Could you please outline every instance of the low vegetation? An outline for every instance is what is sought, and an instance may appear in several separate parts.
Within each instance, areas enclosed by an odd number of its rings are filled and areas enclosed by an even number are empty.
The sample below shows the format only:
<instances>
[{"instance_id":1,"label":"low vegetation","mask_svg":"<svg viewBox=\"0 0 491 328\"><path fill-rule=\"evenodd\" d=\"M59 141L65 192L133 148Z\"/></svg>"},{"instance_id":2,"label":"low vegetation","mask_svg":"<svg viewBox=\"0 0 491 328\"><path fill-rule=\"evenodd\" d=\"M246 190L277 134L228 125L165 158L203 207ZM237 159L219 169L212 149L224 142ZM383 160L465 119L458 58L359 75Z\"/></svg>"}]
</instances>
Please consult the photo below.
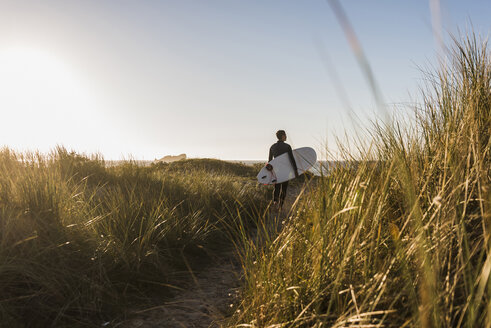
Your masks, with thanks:
<instances>
[{"instance_id":1,"label":"low vegetation","mask_svg":"<svg viewBox=\"0 0 491 328\"><path fill-rule=\"evenodd\" d=\"M189 159L169 163L161 162L157 162L152 164L153 167L165 170L167 172L173 173L178 172L184 174L188 172L193 172L197 170L202 170L211 174L239 176L246 177L254 177L257 173L257 166L253 165L246 165L239 163L228 162L216 159Z\"/></svg>"},{"instance_id":2,"label":"low vegetation","mask_svg":"<svg viewBox=\"0 0 491 328\"><path fill-rule=\"evenodd\" d=\"M189 278L188 270L197 270L204 265L207 255L230 245L228 230L240 214L243 218L264 206L264 188L259 189L250 168L243 165L206 160L192 160L161 166L143 167L131 162L125 162L115 166L106 166L101 158L76 155L60 147L50 155L30 154L19 154L7 149L0 150L0 327L91 326L109 322L124 315L125 310L141 306L155 294L161 298L171 294L181 282Z\"/></svg>"},{"instance_id":3,"label":"low vegetation","mask_svg":"<svg viewBox=\"0 0 491 328\"><path fill-rule=\"evenodd\" d=\"M491 58L485 43L472 37L456 43L444 67L434 74L428 74L429 85L425 90L423 104L415 109L414 120L378 123L371 131L374 141L358 158L346 152L345 161L353 163L334 170L301 198L290 219L279 235L259 247L245 240L241 246L245 272L245 283L242 302L231 321L230 326L250 327L491 327L491 139Z\"/></svg>"},{"instance_id":4,"label":"low vegetation","mask_svg":"<svg viewBox=\"0 0 491 328\"><path fill-rule=\"evenodd\" d=\"M101 158L82 156L59 148L50 155L16 153L8 149L0 150L0 327L90 326L111 323L137 304L142 305L155 295L166 297L189 277L188 270L199 270L209 254L235 243L243 262L244 284L239 305L228 326L252 327L491 327L491 58L485 43L473 37L456 43L441 71L429 75L423 103L415 109L413 119L378 123L370 131L374 141L357 156L346 151L343 165L338 166L321 178L303 180L307 186L295 204L281 231L272 233L264 189L253 179L257 168L214 160L189 160L143 167L131 162L108 167ZM252 218L265 226L254 234L258 242L252 241L249 232Z\"/></svg>"}]
</instances>

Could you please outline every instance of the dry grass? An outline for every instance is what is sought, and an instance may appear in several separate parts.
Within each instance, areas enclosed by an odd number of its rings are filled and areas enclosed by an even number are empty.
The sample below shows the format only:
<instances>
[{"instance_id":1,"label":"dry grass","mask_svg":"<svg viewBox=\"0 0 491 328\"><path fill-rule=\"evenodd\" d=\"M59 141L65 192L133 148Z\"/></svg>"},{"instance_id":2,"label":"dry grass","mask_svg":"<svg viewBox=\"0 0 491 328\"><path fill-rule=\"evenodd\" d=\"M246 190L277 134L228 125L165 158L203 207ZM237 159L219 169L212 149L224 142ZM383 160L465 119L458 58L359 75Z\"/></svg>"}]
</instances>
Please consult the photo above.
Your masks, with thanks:
<instances>
[{"instance_id":1,"label":"dry grass","mask_svg":"<svg viewBox=\"0 0 491 328\"><path fill-rule=\"evenodd\" d=\"M123 316L126 310L142 306L154 296L164 297L170 294L175 285L189 278L188 269L199 270L210 254L230 245L226 228L242 213L253 211L264 202L264 191L259 189L253 178L242 178L249 168L237 165L220 175L221 166L210 173L208 161L205 168L199 160L186 164L185 173L180 169L167 170L158 166L142 167L130 162L107 168L102 159L84 157L59 148L50 155L30 154L17 154L7 149L0 151L0 327L93 326Z\"/></svg>"},{"instance_id":2,"label":"dry grass","mask_svg":"<svg viewBox=\"0 0 491 328\"><path fill-rule=\"evenodd\" d=\"M414 122L377 123L371 133L376 141L355 163L347 153L345 158L353 164L336 170L321 180L315 190L302 198L287 225L276 238L259 247L245 240L241 245L245 274L242 306L230 322L231 326L250 327L491 327L491 244L490 240L491 218L491 59L485 43L472 37L456 42L449 58L449 65L429 78L423 104L415 110Z\"/></svg>"}]
</instances>

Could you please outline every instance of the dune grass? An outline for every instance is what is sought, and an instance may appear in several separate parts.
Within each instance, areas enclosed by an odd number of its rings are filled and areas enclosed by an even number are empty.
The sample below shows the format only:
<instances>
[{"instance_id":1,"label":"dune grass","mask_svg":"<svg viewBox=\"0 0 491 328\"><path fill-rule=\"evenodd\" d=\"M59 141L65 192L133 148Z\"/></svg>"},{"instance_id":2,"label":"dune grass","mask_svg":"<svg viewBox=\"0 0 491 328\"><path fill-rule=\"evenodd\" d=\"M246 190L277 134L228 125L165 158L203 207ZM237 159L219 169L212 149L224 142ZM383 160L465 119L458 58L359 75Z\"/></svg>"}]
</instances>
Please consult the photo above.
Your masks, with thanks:
<instances>
[{"instance_id":1,"label":"dune grass","mask_svg":"<svg viewBox=\"0 0 491 328\"><path fill-rule=\"evenodd\" d=\"M140 306L156 295L170 295L188 275L191 266L194 271L206 262L206 255L234 242L243 261L244 285L241 302L228 326L254 327L491 327L491 211L491 61L485 42L471 37L455 43L446 67L429 76L422 105L415 108L413 121L395 121L376 124L370 131L375 141L357 157L345 152L346 165L339 166L307 188L295 204L290 218L278 235L271 235L264 188L254 181L255 168L212 160L195 160L142 167L130 162L108 167L102 159L75 154L60 148L48 155L15 153L8 149L0 150L0 327L93 326L124 316L125 310ZM259 243L250 240L248 219L253 216L265 226L257 231Z\"/></svg>"},{"instance_id":2,"label":"dune grass","mask_svg":"<svg viewBox=\"0 0 491 328\"><path fill-rule=\"evenodd\" d=\"M102 159L74 154L60 147L50 155L30 154L19 154L7 149L0 150L0 327L92 326L122 318L126 310L142 307L155 294L161 298L171 294L181 282L188 278L190 269L197 270L204 265L209 253L217 252L230 244L226 230L241 213L252 212L264 206L264 189L259 189L253 176L247 177L248 168L237 164L223 172L224 164L218 161L197 160L180 162L186 169L177 168L170 170L158 166L142 167L128 161L116 166L107 167Z\"/></svg>"},{"instance_id":3,"label":"dune grass","mask_svg":"<svg viewBox=\"0 0 491 328\"><path fill-rule=\"evenodd\" d=\"M376 141L357 158L346 152L345 159L349 165L335 169L301 198L289 221L278 236L259 246L245 240L240 244L246 280L240 305L229 326L255 327L491 327L491 210L491 58L485 43L473 36L456 42L449 55L447 66L427 76L429 82L424 92L424 102L414 110L414 121L396 121L376 124L370 132Z\"/></svg>"},{"instance_id":4,"label":"dune grass","mask_svg":"<svg viewBox=\"0 0 491 328\"><path fill-rule=\"evenodd\" d=\"M182 160L170 163L160 162L153 163L152 166L158 168L166 170L166 172L178 172L183 174L190 171L203 170L209 173L221 175L230 175L246 177L254 177L262 166L252 165L245 165L240 163L228 162L216 159L202 158L204 159L194 159Z\"/></svg>"}]
</instances>

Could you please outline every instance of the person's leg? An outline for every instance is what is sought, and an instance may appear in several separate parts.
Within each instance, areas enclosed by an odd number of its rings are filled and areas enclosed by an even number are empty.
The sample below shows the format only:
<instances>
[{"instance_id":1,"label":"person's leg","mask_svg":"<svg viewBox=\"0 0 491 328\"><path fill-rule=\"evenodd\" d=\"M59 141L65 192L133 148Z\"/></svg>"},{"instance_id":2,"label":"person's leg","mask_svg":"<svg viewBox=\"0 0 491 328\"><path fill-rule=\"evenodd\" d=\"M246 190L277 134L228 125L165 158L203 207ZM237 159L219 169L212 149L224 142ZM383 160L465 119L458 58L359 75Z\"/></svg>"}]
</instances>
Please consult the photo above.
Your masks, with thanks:
<instances>
[{"instance_id":1,"label":"person's leg","mask_svg":"<svg viewBox=\"0 0 491 328\"><path fill-rule=\"evenodd\" d=\"M281 184L276 184L274 185L273 198L273 202L276 203L279 201L280 197L281 188Z\"/></svg>"},{"instance_id":2,"label":"person's leg","mask_svg":"<svg viewBox=\"0 0 491 328\"><path fill-rule=\"evenodd\" d=\"M280 196L280 207L282 207L285 199L288 185L288 181L285 182L280 184L281 185Z\"/></svg>"}]
</instances>

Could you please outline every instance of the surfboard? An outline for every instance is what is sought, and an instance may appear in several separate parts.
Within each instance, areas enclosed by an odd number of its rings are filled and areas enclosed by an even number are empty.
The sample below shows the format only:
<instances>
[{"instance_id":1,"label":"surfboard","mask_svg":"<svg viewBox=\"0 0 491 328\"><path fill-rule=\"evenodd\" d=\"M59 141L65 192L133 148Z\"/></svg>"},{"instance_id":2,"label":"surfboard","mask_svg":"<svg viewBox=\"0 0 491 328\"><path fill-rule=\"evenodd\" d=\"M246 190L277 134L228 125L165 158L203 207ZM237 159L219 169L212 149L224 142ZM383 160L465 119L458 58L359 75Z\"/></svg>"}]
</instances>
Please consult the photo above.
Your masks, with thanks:
<instances>
[{"instance_id":1,"label":"surfboard","mask_svg":"<svg viewBox=\"0 0 491 328\"><path fill-rule=\"evenodd\" d=\"M269 185L272 184L281 183L295 178L295 174L287 152L271 160L265 167L263 167L260 171L257 176L258 181L263 184ZM293 155L295 159L299 175L303 174L315 164L317 160L317 156L315 150L310 147L304 147L293 150Z\"/></svg>"}]
</instances>

